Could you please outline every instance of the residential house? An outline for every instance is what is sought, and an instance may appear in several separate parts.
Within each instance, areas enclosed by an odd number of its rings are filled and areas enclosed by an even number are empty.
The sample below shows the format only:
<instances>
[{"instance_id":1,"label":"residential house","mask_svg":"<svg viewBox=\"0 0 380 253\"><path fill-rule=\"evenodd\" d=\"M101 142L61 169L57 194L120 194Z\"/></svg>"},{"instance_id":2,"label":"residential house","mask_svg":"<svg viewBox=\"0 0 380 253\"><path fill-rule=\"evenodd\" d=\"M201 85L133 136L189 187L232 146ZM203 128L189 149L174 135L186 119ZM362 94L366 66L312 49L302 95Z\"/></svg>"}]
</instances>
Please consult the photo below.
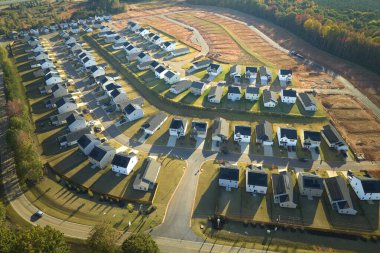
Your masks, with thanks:
<instances>
[{"instance_id":1,"label":"residential house","mask_svg":"<svg viewBox=\"0 0 380 253\"><path fill-rule=\"evenodd\" d=\"M128 41L125 39L126 38L119 35L118 35L114 37L114 43L117 44L122 44Z\"/></svg>"},{"instance_id":2,"label":"residential house","mask_svg":"<svg viewBox=\"0 0 380 253\"><path fill-rule=\"evenodd\" d=\"M191 125L191 133L192 137L197 138L201 138L205 139L207 134L208 124L207 122L193 121Z\"/></svg>"},{"instance_id":3,"label":"residential house","mask_svg":"<svg viewBox=\"0 0 380 253\"><path fill-rule=\"evenodd\" d=\"M169 70L167 69L162 65L159 65L156 69L155 67L154 73L155 71L155 76L160 79L164 79L165 73Z\"/></svg>"},{"instance_id":4,"label":"residential house","mask_svg":"<svg viewBox=\"0 0 380 253\"><path fill-rule=\"evenodd\" d=\"M69 92L66 86L62 84L63 85L59 84L54 84L56 85L51 86L51 92L55 98L61 97L69 95Z\"/></svg>"},{"instance_id":5,"label":"residential house","mask_svg":"<svg viewBox=\"0 0 380 253\"><path fill-rule=\"evenodd\" d=\"M285 89L281 90L281 101L284 103L291 104L295 104L296 102L297 96L297 92L294 90L290 89L286 90Z\"/></svg>"},{"instance_id":6,"label":"residential house","mask_svg":"<svg viewBox=\"0 0 380 253\"><path fill-rule=\"evenodd\" d=\"M55 106L58 110L59 113L62 113L76 110L78 109L78 105L72 99L60 98L55 104Z\"/></svg>"},{"instance_id":7,"label":"residential house","mask_svg":"<svg viewBox=\"0 0 380 253\"><path fill-rule=\"evenodd\" d=\"M49 86L56 84L63 83L63 82L62 78L59 75L59 74L50 73L44 76L45 83L48 87Z\"/></svg>"},{"instance_id":8,"label":"residential house","mask_svg":"<svg viewBox=\"0 0 380 253\"><path fill-rule=\"evenodd\" d=\"M335 177L325 178L324 180L324 184L328 198L333 210L339 213L339 214L356 215L358 211L354 209L352 201L350 195L349 190L346 184L345 179L341 176L337 176Z\"/></svg>"},{"instance_id":9,"label":"residential house","mask_svg":"<svg viewBox=\"0 0 380 253\"><path fill-rule=\"evenodd\" d=\"M240 86L233 86L233 85L228 87L227 98L232 101L236 101L241 99L242 93Z\"/></svg>"},{"instance_id":10,"label":"residential house","mask_svg":"<svg viewBox=\"0 0 380 253\"><path fill-rule=\"evenodd\" d=\"M143 52L140 52L137 56L137 60L140 64L146 62L150 61L152 60L150 56L147 54Z\"/></svg>"},{"instance_id":11,"label":"residential house","mask_svg":"<svg viewBox=\"0 0 380 253\"><path fill-rule=\"evenodd\" d=\"M172 41L165 41L167 42L163 42L161 45L161 47L164 51L168 52L172 51L176 49L176 42Z\"/></svg>"},{"instance_id":12,"label":"residential house","mask_svg":"<svg viewBox=\"0 0 380 253\"><path fill-rule=\"evenodd\" d=\"M133 189L138 190L144 191L148 191L154 189L160 170L161 166L161 164L152 158L148 157L144 162L142 166L142 169L140 169L140 173L137 176L133 184Z\"/></svg>"},{"instance_id":13,"label":"residential house","mask_svg":"<svg viewBox=\"0 0 380 253\"><path fill-rule=\"evenodd\" d=\"M218 180L219 186L224 187L226 187L226 190L230 191L232 187L237 189L239 184L239 169L236 167L220 167L219 172Z\"/></svg>"},{"instance_id":14,"label":"residential house","mask_svg":"<svg viewBox=\"0 0 380 253\"><path fill-rule=\"evenodd\" d=\"M116 89L114 89L111 91L109 93L110 96L112 101L115 105L119 105L124 104L128 102L128 99L127 94L124 89L120 88Z\"/></svg>"},{"instance_id":15,"label":"residential house","mask_svg":"<svg viewBox=\"0 0 380 253\"><path fill-rule=\"evenodd\" d=\"M168 117L168 115L163 112L158 112L158 113L150 117L141 127L141 128L145 133L146 134L153 135L163 124L167 119Z\"/></svg>"},{"instance_id":16,"label":"residential house","mask_svg":"<svg viewBox=\"0 0 380 253\"><path fill-rule=\"evenodd\" d=\"M236 125L234 129L234 141L239 142L246 143L250 143L251 137L251 127L248 126Z\"/></svg>"},{"instance_id":17,"label":"residential house","mask_svg":"<svg viewBox=\"0 0 380 253\"><path fill-rule=\"evenodd\" d=\"M293 128L281 127L279 127L277 132L278 142L280 146L288 147L289 146L293 146L295 147L297 143L297 130Z\"/></svg>"},{"instance_id":18,"label":"residential house","mask_svg":"<svg viewBox=\"0 0 380 253\"><path fill-rule=\"evenodd\" d=\"M259 68L260 77L260 81L261 85L268 85L269 83L272 79L272 75L271 70L267 67L263 66Z\"/></svg>"},{"instance_id":19,"label":"residential house","mask_svg":"<svg viewBox=\"0 0 380 253\"><path fill-rule=\"evenodd\" d=\"M82 61L84 65L85 68L89 68L98 64L96 62L95 59L89 57L85 57Z\"/></svg>"},{"instance_id":20,"label":"residential house","mask_svg":"<svg viewBox=\"0 0 380 253\"><path fill-rule=\"evenodd\" d=\"M123 174L128 176L131 173L138 162L138 158L137 158L136 154L132 153L127 154L122 152L114 155L114 156L111 163L112 171L118 173Z\"/></svg>"},{"instance_id":21,"label":"residential house","mask_svg":"<svg viewBox=\"0 0 380 253\"><path fill-rule=\"evenodd\" d=\"M252 85L256 84L257 72L257 67L247 66L245 70L245 78L249 80L249 84Z\"/></svg>"},{"instance_id":22,"label":"residential house","mask_svg":"<svg viewBox=\"0 0 380 253\"><path fill-rule=\"evenodd\" d=\"M335 127L330 124L326 125L325 125L321 131L321 134L324 139L329 147L331 148L335 148L338 151L342 152L346 152L348 151L348 147L346 143L338 132Z\"/></svg>"},{"instance_id":23,"label":"residential house","mask_svg":"<svg viewBox=\"0 0 380 253\"><path fill-rule=\"evenodd\" d=\"M134 32L139 29L140 29L140 25L134 22L130 21L129 21L127 25L127 29L130 31Z\"/></svg>"},{"instance_id":24,"label":"residential house","mask_svg":"<svg viewBox=\"0 0 380 253\"><path fill-rule=\"evenodd\" d=\"M199 96L203 95L203 94L206 90L207 89L207 85L204 83L203 82L193 81L191 87L191 93L197 96Z\"/></svg>"},{"instance_id":25,"label":"residential house","mask_svg":"<svg viewBox=\"0 0 380 253\"><path fill-rule=\"evenodd\" d=\"M207 68L207 71L209 75L214 77L218 75L222 72L222 66L218 64L211 63Z\"/></svg>"},{"instance_id":26,"label":"residential house","mask_svg":"<svg viewBox=\"0 0 380 253\"><path fill-rule=\"evenodd\" d=\"M323 192L323 178L316 174L311 173L307 172L299 172L297 178L298 184L300 192L300 194L306 196L310 199L314 197L321 197Z\"/></svg>"},{"instance_id":27,"label":"residential house","mask_svg":"<svg viewBox=\"0 0 380 253\"><path fill-rule=\"evenodd\" d=\"M301 136L300 136L302 147L308 149L316 148L320 146L321 140L321 135L320 131L302 130L301 132Z\"/></svg>"},{"instance_id":28,"label":"residential house","mask_svg":"<svg viewBox=\"0 0 380 253\"><path fill-rule=\"evenodd\" d=\"M96 66L91 66L89 69L92 77L95 78L102 76L104 76L106 73L103 67L95 65Z\"/></svg>"},{"instance_id":29,"label":"residential house","mask_svg":"<svg viewBox=\"0 0 380 253\"><path fill-rule=\"evenodd\" d=\"M152 62L153 61L145 61L147 62L139 63L137 66L137 68L141 71L148 69L149 69Z\"/></svg>"},{"instance_id":30,"label":"residential house","mask_svg":"<svg viewBox=\"0 0 380 253\"><path fill-rule=\"evenodd\" d=\"M273 129L272 125L269 121L265 121L256 125L256 143L259 143L265 146L272 146L273 144Z\"/></svg>"},{"instance_id":31,"label":"residential house","mask_svg":"<svg viewBox=\"0 0 380 253\"><path fill-rule=\"evenodd\" d=\"M181 49L176 49L172 51L170 51L170 55L167 57L172 58L184 55L190 53L190 50L187 48L179 48Z\"/></svg>"},{"instance_id":32,"label":"residential house","mask_svg":"<svg viewBox=\"0 0 380 253\"><path fill-rule=\"evenodd\" d=\"M376 200L380 200L380 180L376 178L364 176L361 176L349 175L348 178L351 186L353 190L356 194L360 200L366 200L371 201Z\"/></svg>"},{"instance_id":33,"label":"residential house","mask_svg":"<svg viewBox=\"0 0 380 253\"><path fill-rule=\"evenodd\" d=\"M257 193L260 194L266 194L268 186L268 175L264 170L263 171L261 166L253 165L252 166L252 167L246 169L246 192L251 192L255 194Z\"/></svg>"},{"instance_id":34,"label":"residential house","mask_svg":"<svg viewBox=\"0 0 380 253\"><path fill-rule=\"evenodd\" d=\"M105 88L105 86L114 82L114 79L113 78L109 76L103 75L104 76L99 76L96 78L95 79L96 84L100 85L104 90Z\"/></svg>"},{"instance_id":35,"label":"residential house","mask_svg":"<svg viewBox=\"0 0 380 253\"><path fill-rule=\"evenodd\" d=\"M191 81L187 80L180 80L180 81L171 86L170 90L169 91L177 95L185 91L191 87L192 83Z\"/></svg>"},{"instance_id":36,"label":"residential house","mask_svg":"<svg viewBox=\"0 0 380 253\"><path fill-rule=\"evenodd\" d=\"M246 89L245 94L245 99L252 101L256 101L259 100L260 93L260 89L256 87L252 86L248 86Z\"/></svg>"},{"instance_id":37,"label":"residential house","mask_svg":"<svg viewBox=\"0 0 380 253\"><path fill-rule=\"evenodd\" d=\"M66 119L67 125L70 132L75 132L79 130L83 129L87 127L87 123L85 119L83 117L76 113L71 113Z\"/></svg>"},{"instance_id":38,"label":"residential house","mask_svg":"<svg viewBox=\"0 0 380 253\"><path fill-rule=\"evenodd\" d=\"M107 26L102 26L98 29L100 29L100 33L105 34L103 33L110 32L111 32L111 29Z\"/></svg>"},{"instance_id":39,"label":"residential house","mask_svg":"<svg viewBox=\"0 0 380 253\"><path fill-rule=\"evenodd\" d=\"M298 93L297 96L299 100L302 105L303 109L306 111L313 111L313 112L317 111L317 103L314 96L312 94L308 93Z\"/></svg>"},{"instance_id":40,"label":"residential house","mask_svg":"<svg viewBox=\"0 0 380 253\"><path fill-rule=\"evenodd\" d=\"M231 79L232 77L235 84L240 83L241 75L241 67L242 66L234 64L236 65L233 65L230 69L230 74L229 72Z\"/></svg>"},{"instance_id":41,"label":"residential house","mask_svg":"<svg viewBox=\"0 0 380 253\"><path fill-rule=\"evenodd\" d=\"M86 155L88 155L92 150L95 146L100 145L101 142L100 141L95 135L91 134L83 134L78 140L78 146L81 151Z\"/></svg>"},{"instance_id":42,"label":"residential house","mask_svg":"<svg viewBox=\"0 0 380 253\"><path fill-rule=\"evenodd\" d=\"M150 63L150 68L152 71L156 71L155 70L158 66L162 66L159 64L160 63L154 60Z\"/></svg>"},{"instance_id":43,"label":"residential house","mask_svg":"<svg viewBox=\"0 0 380 253\"><path fill-rule=\"evenodd\" d=\"M173 118L169 128L169 133L171 136L175 136L178 138L180 137L185 136L187 128L188 122L188 120L186 119Z\"/></svg>"},{"instance_id":44,"label":"residential house","mask_svg":"<svg viewBox=\"0 0 380 253\"><path fill-rule=\"evenodd\" d=\"M278 76L280 83L281 86L286 87L292 80L292 70L280 69L278 75Z\"/></svg>"},{"instance_id":45,"label":"residential house","mask_svg":"<svg viewBox=\"0 0 380 253\"><path fill-rule=\"evenodd\" d=\"M34 58L36 61L45 60L49 60L49 57L47 53L45 52L37 52L33 54L35 55L30 58Z\"/></svg>"},{"instance_id":46,"label":"residential house","mask_svg":"<svg viewBox=\"0 0 380 253\"><path fill-rule=\"evenodd\" d=\"M204 69L208 68L212 61L208 59L204 59L206 60L203 60L192 63L192 65L186 72L187 76L188 75L194 72Z\"/></svg>"},{"instance_id":47,"label":"residential house","mask_svg":"<svg viewBox=\"0 0 380 253\"><path fill-rule=\"evenodd\" d=\"M41 60L36 63L38 64L31 65L32 68L39 67L42 69L53 68L55 67L53 62L49 60Z\"/></svg>"},{"instance_id":48,"label":"residential house","mask_svg":"<svg viewBox=\"0 0 380 253\"><path fill-rule=\"evenodd\" d=\"M177 73L170 70L168 70L164 75L164 79L167 84L172 84L177 83L180 79L180 75Z\"/></svg>"},{"instance_id":49,"label":"residential house","mask_svg":"<svg viewBox=\"0 0 380 253\"><path fill-rule=\"evenodd\" d=\"M263 102L264 107L271 108L276 107L278 103L278 99L276 93L272 91L265 89L267 90L263 90L262 96Z\"/></svg>"},{"instance_id":50,"label":"residential house","mask_svg":"<svg viewBox=\"0 0 380 253\"><path fill-rule=\"evenodd\" d=\"M66 119L69 115L73 113L76 114L80 114L76 111L71 111L73 112L66 112L61 114L57 114L50 117L50 121L53 126L60 126L64 124L66 124Z\"/></svg>"},{"instance_id":51,"label":"residential house","mask_svg":"<svg viewBox=\"0 0 380 253\"><path fill-rule=\"evenodd\" d=\"M69 46L72 53L78 50L82 50L82 48L81 44L77 43L73 43L68 45Z\"/></svg>"},{"instance_id":52,"label":"residential house","mask_svg":"<svg viewBox=\"0 0 380 253\"><path fill-rule=\"evenodd\" d=\"M71 36L69 37L67 37L63 40L65 40L65 44L66 46L70 44L75 43L77 42L75 38Z\"/></svg>"},{"instance_id":53,"label":"residential house","mask_svg":"<svg viewBox=\"0 0 380 253\"><path fill-rule=\"evenodd\" d=\"M60 145L60 147L69 147L74 145L77 144L80 137L86 134L90 134L91 132L90 128L86 127L77 131L68 133L64 135L57 138Z\"/></svg>"},{"instance_id":54,"label":"residential house","mask_svg":"<svg viewBox=\"0 0 380 253\"><path fill-rule=\"evenodd\" d=\"M282 172L279 174L272 174L272 184L274 199L274 203L280 205L280 207L289 208L296 208L297 204L294 201L293 182L291 174L288 172Z\"/></svg>"},{"instance_id":55,"label":"residential house","mask_svg":"<svg viewBox=\"0 0 380 253\"><path fill-rule=\"evenodd\" d=\"M40 44L36 44L38 45L33 46L31 50L29 51L35 53L41 52L44 52L45 50Z\"/></svg>"},{"instance_id":56,"label":"residential house","mask_svg":"<svg viewBox=\"0 0 380 253\"><path fill-rule=\"evenodd\" d=\"M220 103L223 96L224 91L224 87L222 85L219 85L211 87L210 91L208 95L208 101L212 103Z\"/></svg>"},{"instance_id":57,"label":"residential house","mask_svg":"<svg viewBox=\"0 0 380 253\"><path fill-rule=\"evenodd\" d=\"M141 50L140 49L136 47L131 44L130 46L129 44L129 46L125 48L125 51L127 55L137 54L141 52Z\"/></svg>"},{"instance_id":58,"label":"residential house","mask_svg":"<svg viewBox=\"0 0 380 253\"><path fill-rule=\"evenodd\" d=\"M141 37L145 37L148 33L149 35L149 30L145 28L140 28L139 30L139 34Z\"/></svg>"},{"instance_id":59,"label":"residential house","mask_svg":"<svg viewBox=\"0 0 380 253\"><path fill-rule=\"evenodd\" d=\"M212 140L215 141L220 142L225 141L228 139L229 135L229 123L223 118L219 117L214 120L212 131Z\"/></svg>"},{"instance_id":60,"label":"residential house","mask_svg":"<svg viewBox=\"0 0 380 253\"><path fill-rule=\"evenodd\" d=\"M128 121L133 121L142 118L144 115L144 113L142 109L139 105L131 103L129 103L123 110L125 116Z\"/></svg>"},{"instance_id":61,"label":"residential house","mask_svg":"<svg viewBox=\"0 0 380 253\"><path fill-rule=\"evenodd\" d=\"M116 150L109 146L104 144L99 144L101 145L96 145L89 154L88 157L91 163L96 166L102 169L103 169L109 165L113 159L116 153Z\"/></svg>"},{"instance_id":62,"label":"residential house","mask_svg":"<svg viewBox=\"0 0 380 253\"><path fill-rule=\"evenodd\" d=\"M102 86L103 88L107 93L108 94L114 90L115 89L122 89L122 86L119 84L113 82Z\"/></svg>"},{"instance_id":63,"label":"residential house","mask_svg":"<svg viewBox=\"0 0 380 253\"><path fill-rule=\"evenodd\" d=\"M158 35L156 35L151 38L151 42L152 42L156 45L161 45L162 42L163 44L163 39Z\"/></svg>"}]
</instances>

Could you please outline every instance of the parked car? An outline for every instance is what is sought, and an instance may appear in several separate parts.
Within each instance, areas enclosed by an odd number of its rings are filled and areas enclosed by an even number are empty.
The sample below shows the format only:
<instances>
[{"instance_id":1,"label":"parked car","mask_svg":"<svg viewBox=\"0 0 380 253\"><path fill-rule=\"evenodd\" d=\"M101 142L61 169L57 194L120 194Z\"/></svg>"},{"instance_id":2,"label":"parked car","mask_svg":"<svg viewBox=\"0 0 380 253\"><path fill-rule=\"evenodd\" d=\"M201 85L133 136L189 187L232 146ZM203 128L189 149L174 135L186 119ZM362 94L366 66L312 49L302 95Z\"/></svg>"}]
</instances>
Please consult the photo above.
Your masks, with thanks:
<instances>
[{"instance_id":1,"label":"parked car","mask_svg":"<svg viewBox=\"0 0 380 253\"><path fill-rule=\"evenodd\" d=\"M96 133L100 133L101 132L101 128L99 127L94 127L94 132Z\"/></svg>"}]
</instances>

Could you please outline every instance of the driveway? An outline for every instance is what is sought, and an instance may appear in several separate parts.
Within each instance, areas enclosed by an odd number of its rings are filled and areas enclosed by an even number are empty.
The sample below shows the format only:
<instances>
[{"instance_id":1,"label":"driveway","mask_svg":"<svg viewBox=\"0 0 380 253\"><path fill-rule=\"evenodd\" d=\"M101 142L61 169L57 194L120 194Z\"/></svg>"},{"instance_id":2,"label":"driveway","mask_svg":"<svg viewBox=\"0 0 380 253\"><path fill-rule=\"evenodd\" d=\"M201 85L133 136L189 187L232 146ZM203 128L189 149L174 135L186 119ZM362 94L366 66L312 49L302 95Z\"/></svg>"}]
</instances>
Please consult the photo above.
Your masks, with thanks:
<instances>
[{"instance_id":1,"label":"driveway","mask_svg":"<svg viewBox=\"0 0 380 253\"><path fill-rule=\"evenodd\" d=\"M297 159L297 155L295 151L290 151L292 152L288 152L288 158L293 159Z\"/></svg>"},{"instance_id":2,"label":"driveway","mask_svg":"<svg viewBox=\"0 0 380 253\"><path fill-rule=\"evenodd\" d=\"M273 148L272 146L264 145L263 146L264 152L264 156L273 156Z\"/></svg>"},{"instance_id":3,"label":"driveway","mask_svg":"<svg viewBox=\"0 0 380 253\"><path fill-rule=\"evenodd\" d=\"M312 148L310 149L312 160L317 161L315 160L320 160L320 154L317 153L315 148Z\"/></svg>"},{"instance_id":4,"label":"driveway","mask_svg":"<svg viewBox=\"0 0 380 253\"><path fill-rule=\"evenodd\" d=\"M205 140L204 138L198 137L197 138L195 147L196 149L200 149L202 150L204 146Z\"/></svg>"},{"instance_id":5,"label":"driveway","mask_svg":"<svg viewBox=\"0 0 380 253\"><path fill-rule=\"evenodd\" d=\"M241 142L239 144L241 148L241 153L244 154L248 154L249 152L249 143Z\"/></svg>"},{"instance_id":6,"label":"driveway","mask_svg":"<svg viewBox=\"0 0 380 253\"><path fill-rule=\"evenodd\" d=\"M220 149L220 145L219 147L220 143L219 144L218 146L218 142L213 140L212 143L211 147L211 151L218 152Z\"/></svg>"},{"instance_id":7,"label":"driveway","mask_svg":"<svg viewBox=\"0 0 380 253\"><path fill-rule=\"evenodd\" d=\"M167 144L167 147L175 147L177 139L177 137L175 136L170 136Z\"/></svg>"}]
</instances>

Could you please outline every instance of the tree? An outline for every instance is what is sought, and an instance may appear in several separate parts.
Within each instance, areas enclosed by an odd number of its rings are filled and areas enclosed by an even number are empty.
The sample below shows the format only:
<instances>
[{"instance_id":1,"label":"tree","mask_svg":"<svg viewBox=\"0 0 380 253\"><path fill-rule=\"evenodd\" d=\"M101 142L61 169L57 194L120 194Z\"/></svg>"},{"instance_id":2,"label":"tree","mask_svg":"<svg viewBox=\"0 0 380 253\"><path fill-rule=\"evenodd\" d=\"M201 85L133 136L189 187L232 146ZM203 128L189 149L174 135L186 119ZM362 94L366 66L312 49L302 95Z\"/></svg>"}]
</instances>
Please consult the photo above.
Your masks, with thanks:
<instances>
[{"instance_id":1,"label":"tree","mask_svg":"<svg viewBox=\"0 0 380 253\"><path fill-rule=\"evenodd\" d=\"M116 241L119 237L119 233L113 228L108 224L104 223L103 223L93 227L90 237L87 240L87 244L91 251L91 252L96 253L112 253L117 251Z\"/></svg>"},{"instance_id":2,"label":"tree","mask_svg":"<svg viewBox=\"0 0 380 253\"><path fill-rule=\"evenodd\" d=\"M15 234L8 226L4 225L0 225L0 252L5 253L11 252L11 250L16 244L16 238Z\"/></svg>"},{"instance_id":3,"label":"tree","mask_svg":"<svg viewBox=\"0 0 380 253\"><path fill-rule=\"evenodd\" d=\"M6 210L4 205L1 201L0 204L0 226L4 223L6 215ZM1 249L0 251L1 253Z\"/></svg>"},{"instance_id":4,"label":"tree","mask_svg":"<svg viewBox=\"0 0 380 253\"><path fill-rule=\"evenodd\" d=\"M141 233L137 234L134 234L127 238L123 243L121 248L123 253L159 253L160 251L156 243L149 234Z\"/></svg>"},{"instance_id":5,"label":"tree","mask_svg":"<svg viewBox=\"0 0 380 253\"><path fill-rule=\"evenodd\" d=\"M69 248L65 241L64 236L62 233L54 229L49 226L43 227L37 226L30 229L24 231L18 234L17 239L17 243L13 247L11 252L38 252L61 253L69 253Z\"/></svg>"}]
</instances>

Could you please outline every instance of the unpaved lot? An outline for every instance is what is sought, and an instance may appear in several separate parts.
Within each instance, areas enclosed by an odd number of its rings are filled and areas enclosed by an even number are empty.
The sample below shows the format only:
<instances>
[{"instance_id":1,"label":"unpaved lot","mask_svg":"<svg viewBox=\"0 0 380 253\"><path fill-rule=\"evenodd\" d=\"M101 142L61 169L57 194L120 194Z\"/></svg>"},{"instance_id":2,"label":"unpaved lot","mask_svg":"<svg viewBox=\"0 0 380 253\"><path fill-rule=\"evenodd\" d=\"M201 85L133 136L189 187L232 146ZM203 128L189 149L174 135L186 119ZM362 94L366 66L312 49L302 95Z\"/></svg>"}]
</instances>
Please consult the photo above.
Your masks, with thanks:
<instances>
[{"instance_id":1,"label":"unpaved lot","mask_svg":"<svg viewBox=\"0 0 380 253\"><path fill-rule=\"evenodd\" d=\"M320 98L328 114L330 115L331 119L337 127L339 131L356 153L360 154L364 154L367 159L374 160L380 160L380 123L371 112L369 112L358 102L352 97L340 95L321 95Z\"/></svg>"}]
</instances>

